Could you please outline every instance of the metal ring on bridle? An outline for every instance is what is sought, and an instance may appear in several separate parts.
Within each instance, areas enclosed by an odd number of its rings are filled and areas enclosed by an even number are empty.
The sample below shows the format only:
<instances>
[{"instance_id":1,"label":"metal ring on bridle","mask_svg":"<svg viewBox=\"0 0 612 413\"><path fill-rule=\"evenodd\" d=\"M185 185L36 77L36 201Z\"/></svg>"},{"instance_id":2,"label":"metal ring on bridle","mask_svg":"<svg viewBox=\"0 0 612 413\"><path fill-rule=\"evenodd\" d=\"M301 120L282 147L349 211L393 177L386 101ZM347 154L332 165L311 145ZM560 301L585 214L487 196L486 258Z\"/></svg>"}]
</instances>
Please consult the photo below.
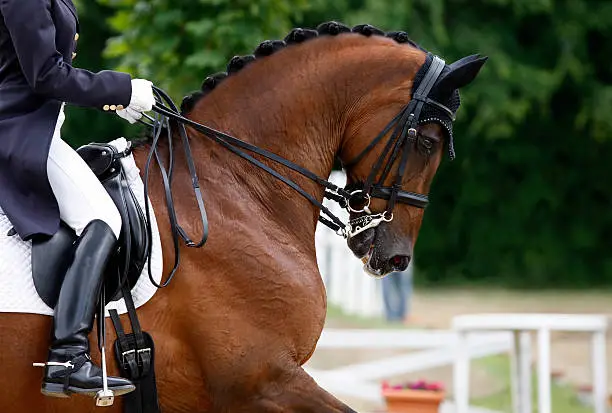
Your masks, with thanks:
<instances>
[{"instance_id":1,"label":"metal ring on bridle","mask_svg":"<svg viewBox=\"0 0 612 413\"><path fill-rule=\"evenodd\" d=\"M371 198L369 194L366 193L362 190L357 190L350 193L350 197L347 201L347 209L352 212L357 213L368 211L371 202ZM360 193L363 194L361 198L365 199L366 203L361 209L355 209L351 206L351 202L354 198L355 195Z\"/></svg>"}]
</instances>

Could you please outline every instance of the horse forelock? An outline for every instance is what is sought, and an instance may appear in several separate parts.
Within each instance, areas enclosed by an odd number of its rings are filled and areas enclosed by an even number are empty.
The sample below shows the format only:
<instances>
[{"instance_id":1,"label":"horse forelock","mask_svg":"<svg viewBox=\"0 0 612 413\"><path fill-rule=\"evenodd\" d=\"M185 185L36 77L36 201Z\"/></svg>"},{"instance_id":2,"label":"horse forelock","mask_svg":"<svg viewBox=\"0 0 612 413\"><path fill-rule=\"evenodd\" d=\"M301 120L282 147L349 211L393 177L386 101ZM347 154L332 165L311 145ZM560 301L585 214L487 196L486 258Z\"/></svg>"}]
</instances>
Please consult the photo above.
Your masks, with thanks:
<instances>
[{"instance_id":1,"label":"horse forelock","mask_svg":"<svg viewBox=\"0 0 612 413\"><path fill-rule=\"evenodd\" d=\"M331 21L319 25L316 30L299 28L292 29L283 40L268 40L261 42L251 55L239 56L234 56L227 65L226 70L206 77L201 86L200 90L195 91L184 97L181 103L181 111L184 116L192 111L197 102L212 91L229 76L234 75L253 62L271 55L289 46L302 43L323 36L336 36L348 33L356 33L367 37L374 36L383 36L392 39L399 44L405 44L425 52L428 52L410 39L406 32L400 31L393 31L387 32L368 24L357 25L351 28L339 22Z\"/></svg>"}]
</instances>

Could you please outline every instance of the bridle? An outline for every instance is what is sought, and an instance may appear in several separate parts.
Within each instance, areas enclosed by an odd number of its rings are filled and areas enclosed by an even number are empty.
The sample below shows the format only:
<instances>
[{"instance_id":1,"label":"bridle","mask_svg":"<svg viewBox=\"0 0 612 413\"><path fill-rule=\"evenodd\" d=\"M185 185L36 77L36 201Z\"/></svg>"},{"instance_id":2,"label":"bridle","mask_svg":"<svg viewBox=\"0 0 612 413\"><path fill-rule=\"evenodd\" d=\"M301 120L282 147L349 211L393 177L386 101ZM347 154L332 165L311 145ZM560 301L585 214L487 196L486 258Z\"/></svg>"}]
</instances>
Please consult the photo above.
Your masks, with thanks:
<instances>
[{"instance_id":1,"label":"bridle","mask_svg":"<svg viewBox=\"0 0 612 413\"><path fill-rule=\"evenodd\" d=\"M190 127L283 182L321 210L319 221L345 238L353 237L369 228L377 227L383 221L390 222L393 218L393 210L397 202L424 209L429 202L428 195L401 190L401 184L407 167L410 148L418 137L417 126L422 122L421 113L425 105L435 106L454 121L454 113L447 107L429 97L445 66L445 61L434 55L432 62L408 104L360 154L343 166L348 167L358 163L392 130L391 136L361 189L349 191L345 188L341 188L298 165L273 153L182 116L171 98L160 88L153 86L157 101L152 110L157 114L153 117L144 115L150 122L140 121L153 129L153 139L145 167L145 199L148 199L148 178L153 158L157 161L162 176L175 252L175 264L166 282L161 285L154 283L157 287L166 287L171 280L179 266L179 255L178 238L182 238L188 247L202 247L208 238L208 224L203 200L186 130L186 125ZM179 224L174 207L171 188L174 160L171 128L173 124L177 127L182 140L194 192L201 215L203 234L199 242L193 242ZM325 187L325 198L335 201L351 213L363 213L363 215L344 223L325 206L296 183L247 153L247 151L280 164ZM169 167L165 167L158 151L158 145L164 128L166 130ZM382 213L373 215L369 208L372 197L387 200L387 209ZM390 188L382 185L399 157L399 162L393 184ZM150 222L150 211L145 201L146 222Z\"/></svg>"},{"instance_id":2,"label":"bridle","mask_svg":"<svg viewBox=\"0 0 612 413\"><path fill-rule=\"evenodd\" d=\"M390 222L393 218L393 210L396 203L401 203L424 209L429 203L428 195L405 191L401 188L402 180L405 175L411 145L418 137L417 129L422 111L425 105L432 105L443 111L454 121L455 115L449 108L430 98L429 94L439 78L445 66L445 61L434 55L433 59L424 77L413 94L411 101L359 155L349 162L343 165L344 169L353 166L359 162L393 129L391 136L363 185L362 189L353 190L350 194L347 204L347 209L353 213L364 213L366 214L349 221L350 231L349 236L354 236L370 228L376 227L383 221ZM372 197L387 200L387 207L384 212L373 215L369 209ZM389 187L383 185L398 157L400 159L393 185ZM359 201L360 207L354 206ZM380 173L378 181L374 181Z\"/></svg>"}]
</instances>

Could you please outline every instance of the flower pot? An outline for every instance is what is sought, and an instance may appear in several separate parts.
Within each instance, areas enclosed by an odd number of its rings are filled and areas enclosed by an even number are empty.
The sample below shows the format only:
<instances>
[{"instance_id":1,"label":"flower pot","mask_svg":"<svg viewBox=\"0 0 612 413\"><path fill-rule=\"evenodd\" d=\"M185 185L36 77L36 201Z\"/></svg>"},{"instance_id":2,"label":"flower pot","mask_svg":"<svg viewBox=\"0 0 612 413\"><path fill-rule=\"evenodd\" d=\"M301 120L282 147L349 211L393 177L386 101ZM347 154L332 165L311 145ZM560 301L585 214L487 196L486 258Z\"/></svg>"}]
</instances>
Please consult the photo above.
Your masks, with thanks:
<instances>
[{"instance_id":1,"label":"flower pot","mask_svg":"<svg viewBox=\"0 0 612 413\"><path fill-rule=\"evenodd\" d=\"M387 408L388 413L439 413L439 407L445 397L444 391L436 391L403 389L399 390L389 389L385 389L382 394L386 401Z\"/></svg>"}]
</instances>

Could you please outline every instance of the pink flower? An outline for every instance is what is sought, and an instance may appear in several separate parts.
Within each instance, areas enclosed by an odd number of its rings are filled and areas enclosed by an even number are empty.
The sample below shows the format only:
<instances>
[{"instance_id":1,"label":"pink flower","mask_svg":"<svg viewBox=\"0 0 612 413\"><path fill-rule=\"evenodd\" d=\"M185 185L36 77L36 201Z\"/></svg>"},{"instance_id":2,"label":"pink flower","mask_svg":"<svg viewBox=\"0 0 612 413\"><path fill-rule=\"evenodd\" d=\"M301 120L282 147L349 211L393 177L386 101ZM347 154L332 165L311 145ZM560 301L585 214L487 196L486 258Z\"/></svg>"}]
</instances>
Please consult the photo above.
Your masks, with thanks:
<instances>
[{"instance_id":1,"label":"pink flower","mask_svg":"<svg viewBox=\"0 0 612 413\"><path fill-rule=\"evenodd\" d=\"M400 390L404 389L421 390L437 392L444 390L444 385L439 382L427 382L421 379L415 382L409 382L400 384L392 385L386 380L381 383L382 390Z\"/></svg>"},{"instance_id":2,"label":"pink flower","mask_svg":"<svg viewBox=\"0 0 612 413\"><path fill-rule=\"evenodd\" d=\"M432 383L427 386L427 390L436 391L442 391L443 389L443 387L441 383L439 383L435 382L437 383Z\"/></svg>"}]
</instances>

